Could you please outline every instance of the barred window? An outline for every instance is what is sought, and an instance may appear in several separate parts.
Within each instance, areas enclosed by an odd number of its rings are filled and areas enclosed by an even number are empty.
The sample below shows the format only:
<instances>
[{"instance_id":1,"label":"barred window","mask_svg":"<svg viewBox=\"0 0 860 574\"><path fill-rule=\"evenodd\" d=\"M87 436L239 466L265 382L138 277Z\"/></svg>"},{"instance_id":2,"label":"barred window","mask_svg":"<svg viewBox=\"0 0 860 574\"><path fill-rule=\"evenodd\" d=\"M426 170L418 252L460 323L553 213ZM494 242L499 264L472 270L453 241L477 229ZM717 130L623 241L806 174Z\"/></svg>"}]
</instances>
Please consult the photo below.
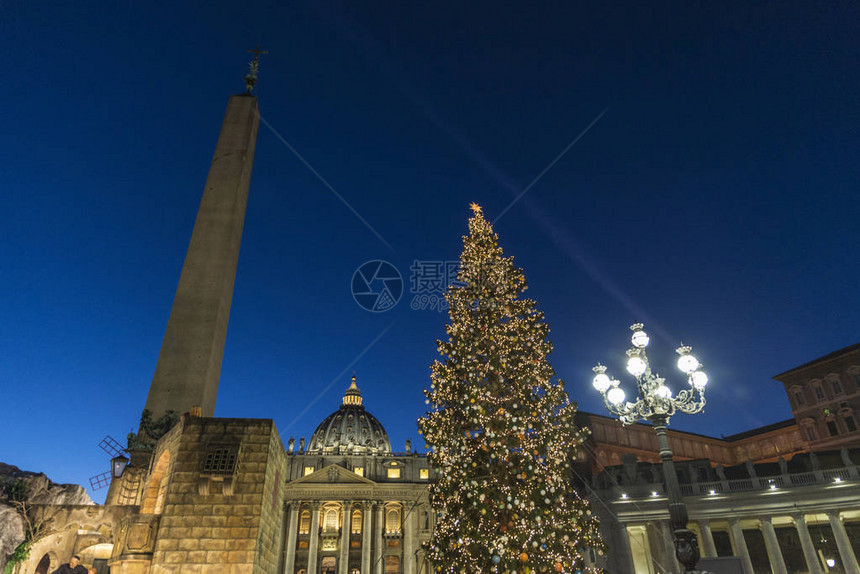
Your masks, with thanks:
<instances>
[{"instance_id":1,"label":"barred window","mask_svg":"<svg viewBox=\"0 0 860 574\"><path fill-rule=\"evenodd\" d=\"M203 467L203 472L211 474L230 474L234 472L236 468L236 452L234 449L222 448L216 448L208 452Z\"/></svg>"}]
</instances>

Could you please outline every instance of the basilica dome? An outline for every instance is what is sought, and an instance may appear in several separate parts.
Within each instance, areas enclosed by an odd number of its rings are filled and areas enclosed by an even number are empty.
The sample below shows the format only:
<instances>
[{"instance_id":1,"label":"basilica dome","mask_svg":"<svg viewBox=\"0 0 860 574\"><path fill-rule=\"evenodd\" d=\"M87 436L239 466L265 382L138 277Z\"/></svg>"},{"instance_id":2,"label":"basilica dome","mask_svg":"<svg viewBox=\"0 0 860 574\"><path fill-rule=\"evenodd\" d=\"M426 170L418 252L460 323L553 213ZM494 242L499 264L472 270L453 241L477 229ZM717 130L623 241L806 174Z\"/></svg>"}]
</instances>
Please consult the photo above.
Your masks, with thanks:
<instances>
[{"instance_id":1,"label":"basilica dome","mask_svg":"<svg viewBox=\"0 0 860 574\"><path fill-rule=\"evenodd\" d=\"M325 454L339 453L354 454L386 454L391 453L390 441L386 431L378 419L364 408L360 391L353 376L350 386L345 393L341 407L322 421L311 437L308 448L308 454L320 453Z\"/></svg>"}]
</instances>

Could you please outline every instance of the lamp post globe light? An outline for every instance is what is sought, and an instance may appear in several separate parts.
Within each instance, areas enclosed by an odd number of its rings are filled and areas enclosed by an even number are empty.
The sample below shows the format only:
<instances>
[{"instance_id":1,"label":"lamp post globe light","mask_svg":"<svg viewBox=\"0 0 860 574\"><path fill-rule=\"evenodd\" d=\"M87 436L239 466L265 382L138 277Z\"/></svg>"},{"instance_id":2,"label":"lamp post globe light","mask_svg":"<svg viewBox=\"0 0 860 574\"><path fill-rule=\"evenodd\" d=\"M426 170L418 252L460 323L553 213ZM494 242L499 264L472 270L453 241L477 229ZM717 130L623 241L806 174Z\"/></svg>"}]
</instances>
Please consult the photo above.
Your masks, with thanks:
<instances>
[{"instance_id":1,"label":"lamp post globe light","mask_svg":"<svg viewBox=\"0 0 860 574\"><path fill-rule=\"evenodd\" d=\"M708 378L699 362L692 354L690 346L681 346L676 351L679 356L676 366L687 375L689 388L684 388L673 395L664 378L651 371L645 349L650 341L640 322L629 327L633 333L631 340L632 346L627 352L626 369L636 378L639 395L634 402L625 401L625 393L620 387L620 381L610 378L606 373L606 367L599 364L593 368L594 374L593 385L601 394L607 409L626 426L642 419L651 423L656 433L669 502L669 509L673 532L676 556L686 572L694 572L699 558L698 543L694 532L687 528L688 517L686 507L682 499L667 436L667 428L670 417L678 411L688 414L700 413L705 405L704 393Z\"/></svg>"}]
</instances>

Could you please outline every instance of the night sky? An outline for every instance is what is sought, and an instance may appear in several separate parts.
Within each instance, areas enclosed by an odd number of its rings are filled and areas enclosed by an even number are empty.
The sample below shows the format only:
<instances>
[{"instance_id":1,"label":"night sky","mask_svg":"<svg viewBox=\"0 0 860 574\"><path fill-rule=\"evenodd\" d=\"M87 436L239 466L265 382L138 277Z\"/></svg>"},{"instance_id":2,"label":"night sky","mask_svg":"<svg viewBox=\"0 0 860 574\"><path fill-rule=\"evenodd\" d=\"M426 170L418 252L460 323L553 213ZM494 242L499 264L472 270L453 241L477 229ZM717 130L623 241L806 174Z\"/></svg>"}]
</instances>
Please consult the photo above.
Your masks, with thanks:
<instances>
[{"instance_id":1,"label":"night sky","mask_svg":"<svg viewBox=\"0 0 860 574\"><path fill-rule=\"evenodd\" d=\"M284 439L308 435L338 404L354 370L368 409L384 423L398 452L408 436L423 451L414 420L426 409L423 394L447 316L435 309L412 310L412 261L457 261L472 201L482 204L508 255L514 255L551 327L553 365L582 410L606 412L590 383L595 362L606 363L631 394L634 380L622 368L631 323L642 320L652 337L649 357L677 390L683 381L672 359L679 342L690 344L710 375L705 414L675 416L670 426L719 437L791 418L789 403L773 375L860 340L860 248L860 161L860 9L856 3L584 4L313 2L294 3L164 4L5 2L0 9L2 100L0 247L0 387L3 409L0 461L47 473L54 481L81 483L110 467L97 442L108 433L123 442L143 409L228 96L242 91L251 47L263 45L258 95L262 117L217 405L216 416L273 418ZM354 271L367 260L387 260L404 275L404 295L392 310L375 314L358 307L349 289Z\"/></svg>"}]
</instances>

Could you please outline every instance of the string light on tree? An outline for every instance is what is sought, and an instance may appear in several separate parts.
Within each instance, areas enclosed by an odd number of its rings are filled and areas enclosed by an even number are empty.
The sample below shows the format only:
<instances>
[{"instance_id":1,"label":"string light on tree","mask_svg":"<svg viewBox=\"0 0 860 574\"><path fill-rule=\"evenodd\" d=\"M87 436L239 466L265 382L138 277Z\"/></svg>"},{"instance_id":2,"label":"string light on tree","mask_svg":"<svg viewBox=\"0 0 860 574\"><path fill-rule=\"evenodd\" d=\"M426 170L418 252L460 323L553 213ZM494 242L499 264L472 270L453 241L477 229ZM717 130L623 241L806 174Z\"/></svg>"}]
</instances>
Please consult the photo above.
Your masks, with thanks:
<instances>
[{"instance_id":1,"label":"string light on tree","mask_svg":"<svg viewBox=\"0 0 860 574\"><path fill-rule=\"evenodd\" d=\"M449 574L468 572L533 574L558 572L573 573L600 571L584 559L587 554L604 552L597 521L586 502L571 487L570 464L588 432L575 425L576 405L569 400L547 359L553 345L547 340L549 329L534 301L520 297L527 287L522 271L514 266L512 257L504 257L496 235L477 203L470 206L473 212L460 261L459 287L452 287L446 295L449 308L448 340L437 342L442 359L433 363L430 389L425 392L431 410L419 420L419 429L428 445L430 462L438 472L438 479L431 487L431 501L438 518L427 551L436 571Z\"/></svg>"}]
</instances>

